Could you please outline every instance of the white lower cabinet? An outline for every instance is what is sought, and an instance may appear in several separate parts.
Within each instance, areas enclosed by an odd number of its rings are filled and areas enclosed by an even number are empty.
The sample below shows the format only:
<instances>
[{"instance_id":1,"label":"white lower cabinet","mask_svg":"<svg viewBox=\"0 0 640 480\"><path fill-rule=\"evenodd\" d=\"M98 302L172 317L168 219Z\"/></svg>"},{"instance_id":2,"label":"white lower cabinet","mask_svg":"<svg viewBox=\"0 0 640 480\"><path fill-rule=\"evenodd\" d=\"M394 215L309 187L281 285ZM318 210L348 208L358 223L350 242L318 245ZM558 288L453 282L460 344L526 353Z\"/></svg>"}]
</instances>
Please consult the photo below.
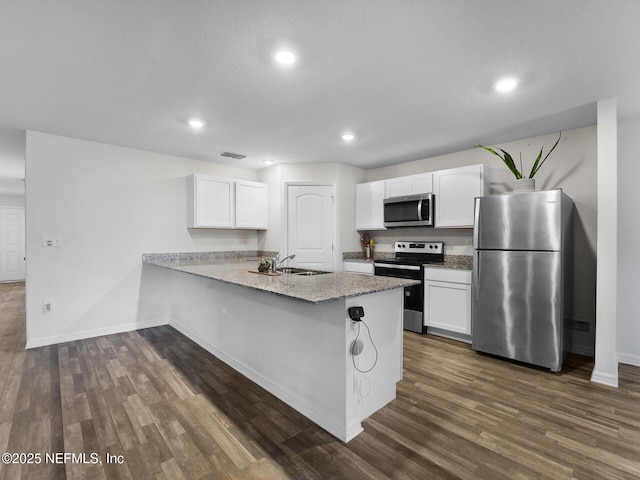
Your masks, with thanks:
<instances>
[{"instance_id":1,"label":"white lower cabinet","mask_svg":"<svg viewBox=\"0 0 640 480\"><path fill-rule=\"evenodd\" d=\"M353 261L345 260L343 263L343 268L344 272L361 274L368 275L374 275L374 267L373 262Z\"/></svg>"},{"instance_id":2,"label":"white lower cabinet","mask_svg":"<svg viewBox=\"0 0 640 480\"><path fill-rule=\"evenodd\" d=\"M438 333L448 336L447 332L453 333L452 337L466 340L470 340L471 330L471 270L461 270L425 267L424 290L424 319L426 327L431 327L438 330L429 333Z\"/></svg>"}]
</instances>

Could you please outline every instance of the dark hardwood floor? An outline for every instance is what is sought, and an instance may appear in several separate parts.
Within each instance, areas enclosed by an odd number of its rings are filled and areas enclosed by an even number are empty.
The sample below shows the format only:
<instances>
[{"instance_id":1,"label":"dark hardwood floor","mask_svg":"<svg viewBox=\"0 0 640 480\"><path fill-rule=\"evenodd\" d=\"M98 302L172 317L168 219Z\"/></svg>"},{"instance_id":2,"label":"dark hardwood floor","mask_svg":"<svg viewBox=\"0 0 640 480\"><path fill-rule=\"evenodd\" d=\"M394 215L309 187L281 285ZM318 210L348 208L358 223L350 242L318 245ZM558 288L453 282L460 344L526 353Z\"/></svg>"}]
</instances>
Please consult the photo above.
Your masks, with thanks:
<instances>
[{"instance_id":1,"label":"dark hardwood floor","mask_svg":"<svg viewBox=\"0 0 640 480\"><path fill-rule=\"evenodd\" d=\"M467 345L435 337L405 333L404 378L398 385L397 399L362 423L365 431L345 445L168 326L24 350L24 284L0 284L0 452L42 454L42 463L0 465L1 479L263 479L389 479L640 479L640 368L621 365L619 390L590 383L592 360L573 355L559 374L477 354ZM85 463L58 458L58 462L45 461L44 454L58 452L86 454ZM122 459L122 463L106 463L106 454ZM91 452L103 463L92 464Z\"/></svg>"}]
</instances>

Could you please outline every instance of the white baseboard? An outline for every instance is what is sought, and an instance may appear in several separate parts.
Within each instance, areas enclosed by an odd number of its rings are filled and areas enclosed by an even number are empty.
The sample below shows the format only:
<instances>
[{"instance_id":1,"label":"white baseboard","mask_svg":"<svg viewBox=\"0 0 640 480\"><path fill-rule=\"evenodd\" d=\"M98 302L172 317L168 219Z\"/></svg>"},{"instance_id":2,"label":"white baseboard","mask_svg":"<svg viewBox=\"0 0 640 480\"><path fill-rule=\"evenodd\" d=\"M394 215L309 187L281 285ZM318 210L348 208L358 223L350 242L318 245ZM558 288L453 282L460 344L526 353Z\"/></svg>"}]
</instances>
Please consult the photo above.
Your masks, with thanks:
<instances>
[{"instance_id":1,"label":"white baseboard","mask_svg":"<svg viewBox=\"0 0 640 480\"><path fill-rule=\"evenodd\" d=\"M592 359L595 355L595 350L593 345L586 345L574 343L570 347L569 352L577 354L592 357Z\"/></svg>"},{"instance_id":2,"label":"white baseboard","mask_svg":"<svg viewBox=\"0 0 640 480\"><path fill-rule=\"evenodd\" d=\"M616 375L600 372L599 373L595 369L592 373L591 380L592 382L601 384L613 387L618 389L618 376Z\"/></svg>"},{"instance_id":3,"label":"white baseboard","mask_svg":"<svg viewBox=\"0 0 640 480\"><path fill-rule=\"evenodd\" d=\"M617 354L618 362L624 364L636 366L640 366L640 356L638 355L627 354L618 352Z\"/></svg>"},{"instance_id":4,"label":"white baseboard","mask_svg":"<svg viewBox=\"0 0 640 480\"><path fill-rule=\"evenodd\" d=\"M464 334L445 330L432 327L427 327L427 334L434 335L470 344L472 343L471 335Z\"/></svg>"},{"instance_id":5,"label":"white baseboard","mask_svg":"<svg viewBox=\"0 0 640 480\"><path fill-rule=\"evenodd\" d=\"M28 349L85 339L92 338L100 336L113 334L165 325L169 323L167 319L156 319L143 322L139 322L116 325L104 328L83 331L70 333L47 337L31 339L27 339L26 348Z\"/></svg>"},{"instance_id":6,"label":"white baseboard","mask_svg":"<svg viewBox=\"0 0 640 480\"><path fill-rule=\"evenodd\" d=\"M360 421L348 425L345 424L299 395L286 389L270 380L241 361L229 355L204 339L186 327L171 320L170 325L225 363L252 381L259 385L296 410L336 437L346 443L363 431Z\"/></svg>"}]
</instances>

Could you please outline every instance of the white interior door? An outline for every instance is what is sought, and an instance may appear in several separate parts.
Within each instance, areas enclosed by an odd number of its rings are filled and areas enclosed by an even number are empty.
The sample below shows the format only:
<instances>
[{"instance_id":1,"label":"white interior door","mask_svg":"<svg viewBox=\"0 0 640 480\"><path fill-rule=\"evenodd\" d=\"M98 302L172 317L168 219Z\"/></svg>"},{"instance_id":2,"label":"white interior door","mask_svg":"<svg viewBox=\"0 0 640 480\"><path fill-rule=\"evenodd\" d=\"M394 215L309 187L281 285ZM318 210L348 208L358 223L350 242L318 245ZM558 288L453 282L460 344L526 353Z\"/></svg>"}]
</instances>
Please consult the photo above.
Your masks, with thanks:
<instances>
[{"instance_id":1,"label":"white interior door","mask_svg":"<svg viewBox=\"0 0 640 480\"><path fill-rule=\"evenodd\" d=\"M283 255L296 254L295 260L289 262L289 266L297 266L321 270L333 271L333 248L334 226L333 201L333 185L287 185L287 248Z\"/></svg>"},{"instance_id":2,"label":"white interior door","mask_svg":"<svg viewBox=\"0 0 640 480\"><path fill-rule=\"evenodd\" d=\"M25 212L23 207L0 207L0 281L16 281L25 279L25 240L24 236L25 228Z\"/></svg>"}]
</instances>

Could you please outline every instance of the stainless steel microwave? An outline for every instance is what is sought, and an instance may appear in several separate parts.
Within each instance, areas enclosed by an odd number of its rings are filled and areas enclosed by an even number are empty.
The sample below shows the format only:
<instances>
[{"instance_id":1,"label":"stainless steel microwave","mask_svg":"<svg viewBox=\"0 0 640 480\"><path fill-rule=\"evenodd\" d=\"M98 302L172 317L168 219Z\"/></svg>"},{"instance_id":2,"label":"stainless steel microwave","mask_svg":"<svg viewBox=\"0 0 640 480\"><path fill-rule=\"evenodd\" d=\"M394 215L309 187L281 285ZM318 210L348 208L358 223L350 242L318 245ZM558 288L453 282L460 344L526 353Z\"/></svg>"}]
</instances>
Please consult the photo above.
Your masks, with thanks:
<instances>
[{"instance_id":1,"label":"stainless steel microwave","mask_svg":"<svg viewBox=\"0 0 640 480\"><path fill-rule=\"evenodd\" d=\"M393 197L384 199L384 227L390 227L433 226L434 198L433 194L422 194Z\"/></svg>"}]
</instances>

